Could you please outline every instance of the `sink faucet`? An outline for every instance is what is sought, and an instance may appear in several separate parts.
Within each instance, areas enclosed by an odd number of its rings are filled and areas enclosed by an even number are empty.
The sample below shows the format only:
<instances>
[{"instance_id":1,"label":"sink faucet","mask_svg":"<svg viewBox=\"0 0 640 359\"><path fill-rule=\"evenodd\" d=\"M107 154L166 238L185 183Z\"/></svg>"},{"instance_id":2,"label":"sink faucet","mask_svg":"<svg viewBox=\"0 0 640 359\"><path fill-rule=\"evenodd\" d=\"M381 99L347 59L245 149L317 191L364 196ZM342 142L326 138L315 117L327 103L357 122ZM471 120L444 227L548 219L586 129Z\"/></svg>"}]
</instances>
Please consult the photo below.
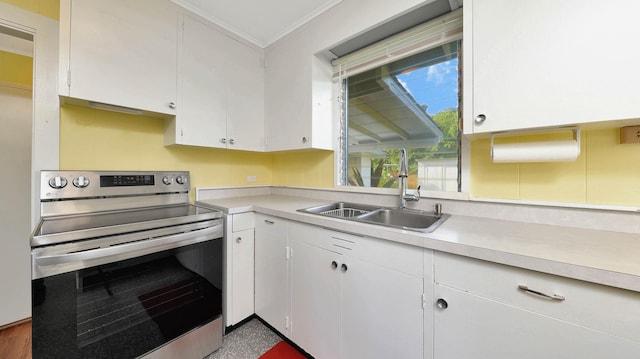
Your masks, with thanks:
<instances>
[{"instance_id":1,"label":"sink faucet","mask_svg":"<svg viewBox=\"0 0 640 359\"><path fill-rule=\"evenodd\" d=\"M407 193L408 164L406 149L402 148L400 150L400 160L398 177L399 179L401 192L400 190L401 206L402 209L406 208L407 201L419 201L420 197L420 186L418 186L416 193L412 194Z\"/></svg>"}]
</instances>

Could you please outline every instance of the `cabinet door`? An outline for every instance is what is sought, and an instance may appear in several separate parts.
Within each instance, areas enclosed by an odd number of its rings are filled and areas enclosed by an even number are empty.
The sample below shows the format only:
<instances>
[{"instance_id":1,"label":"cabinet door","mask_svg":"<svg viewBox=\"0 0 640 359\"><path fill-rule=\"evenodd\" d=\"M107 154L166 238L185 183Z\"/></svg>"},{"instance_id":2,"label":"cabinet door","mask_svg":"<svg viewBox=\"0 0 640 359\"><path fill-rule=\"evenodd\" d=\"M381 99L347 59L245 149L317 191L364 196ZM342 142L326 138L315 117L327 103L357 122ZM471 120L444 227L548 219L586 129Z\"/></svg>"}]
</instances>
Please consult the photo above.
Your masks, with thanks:
<instances>
[{"instance_id":1,"label":"cabinet door","mask_svg":"<svg viewBox=\"0 0 640 359\"><path fill-rule=\"evenodd\" d=\"M287 253L286 221L278 218L259 215L256 215L255 250L255 313L281 333L287 335L288 295L288 269L286 251Z\"/></svg>"},{"instance_id":2,"label":"cabinet door","mask_svg":"<svg viewBox=\"0 0 640 359\"><path fill-rule=\"evenodd\" d=\"M178 85L178 91L179 105L175 122L175 143L198 146L226 148L226 142L227 132L225 80L225 56L226 36L202 21L185 14L183 18L183 30L181 36L181 45L179 62Z\"/></svg>"},{"instance_id":3,"label":"cabinet door","mask_svg":"<svg viewBox=\"0 0 640 359\"><path fill-rule=\"evenodd\" d=\"M609 2L571 0L559 2L551 0L530 1L487 0L465 2L465 53L473 58L465 61L465 88L472 88L473 96L465 96L465 133L475 133L624 119L637 118L640 112L635 104L634 88L640 78L640 68L637 64L640 57L640 48L628 45L636 42L640 34L640 29L636 23L636 15L640 10L640 2L629 0L618 2L613 7ZM475 123L472 118L483 113L486 117L485 122ZM472 31L467 30L470 22Z\"/></svg>"},{"instance_id":4,"label":"cabinet door","mask_svg":"<svg viewBox=\"0 0 640 359\"><path fill-rule=\"evenodd\" d=\"M227 36L226 43L226 55L228 59L225 74L226 78L227 120L228 149L264 151L264 71L262 50L251 47Z\"/></svg>"},{"instance_id":5,"label":"cabinet door","mask_svg":"<svg viewBox=\"0 0 640 359\"><path fill-rule=\"evenodd\" d=\"M310 148L311 144L311 126L312 116L310 107L311 101L311 70L308 58L292 58L288 52L277 48L267 50L267 67L265 73L265 80L266 146L268 151L275 151Z\"/></svg>"},{"instance_id":6,"label":"cabinet door","mask_svg":"<svg viewBox=\"0 0 640 359\"><path fill-rule=\"evenodd\" d=\"M615 358L619 359L636 358L640 350L640 344L635 342L604 334L531 312L519 309L508 305L444 286L436 285L436 297L447 301L447 309L436 309L434 317L434 359L484 358L508 358L531 359L547 358L562 359L584 358L601 359Z\"/></svg>"},{"instance_id":7,"label":"cabinet door","mask_svg":"<svg viewBox=\"0 0 640 359\"><path fill-rule=\"evenodd\" d=\"M341 322L340 298L342 273L340 267L342 263L340 254L292 239L291 244L291 338L298 345L317 359L326 359L340 358Z\"/></svg>"},{"instance_id":8,"label":"cabinet door","mask_svg":"<svg viewBox=\"0 0 640 359\"><path fill-rule=\"evenodd\" d=\"M135 1L119 0L108 1L98 0L70 1L71 24L61 24L62 37L69 37L69 59L70 85L69 92L61 95L87 100L167 114L176 114L170 103L176 103L176 55L178 24L178 15L177 6L166 0L139 0ZM69 7L65 4L64 9Z\"/></svg>"},{"instance_id":9,"label":"cabinet door","mask_svg":"<svg viewBox=\"0 0 640 359\"><path fill-rule=\"evenodd\" d=\"M350 257L344 259L347 270L341 273L343 278L342 293L342 345L341 358L423 358L423 310L422 306L423 278L391 269L384 266Z\"/></svg>"},{"instance_id":10,"label":"cabinet door","mask_svg":"<svg viewBox=\"0 0 640 359\"><path fill-rule=\"evenodd\" d=\"M232 317L234 322L230 324L235 324L248 317L254 313L254 229L249 229L238 232L234 232L230 242L233 248L232 289L233 291L233 310Z\"/></svg>"}]
</instances>

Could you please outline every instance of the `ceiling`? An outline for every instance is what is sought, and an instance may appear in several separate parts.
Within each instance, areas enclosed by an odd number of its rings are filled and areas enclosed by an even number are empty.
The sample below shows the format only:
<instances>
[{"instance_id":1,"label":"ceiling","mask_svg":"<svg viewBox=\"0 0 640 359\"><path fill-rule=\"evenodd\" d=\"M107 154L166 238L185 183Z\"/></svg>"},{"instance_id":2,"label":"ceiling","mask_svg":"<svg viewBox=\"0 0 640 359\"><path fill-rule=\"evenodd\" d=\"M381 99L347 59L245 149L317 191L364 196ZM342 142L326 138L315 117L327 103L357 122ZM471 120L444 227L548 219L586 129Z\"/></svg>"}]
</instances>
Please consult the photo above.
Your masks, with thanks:
<instances>
[{"instance_id":1,"label":"ceiling","mask_svg":"<svg viewBox=\"0 0 640 359\"><path fill-rule=\"evenodd\" d=\"M341 2L342 0L217 0L172 0L176 3L192 11L226 29L261 47L266 47L328 9Z\"/></svg>"}]
</instances>

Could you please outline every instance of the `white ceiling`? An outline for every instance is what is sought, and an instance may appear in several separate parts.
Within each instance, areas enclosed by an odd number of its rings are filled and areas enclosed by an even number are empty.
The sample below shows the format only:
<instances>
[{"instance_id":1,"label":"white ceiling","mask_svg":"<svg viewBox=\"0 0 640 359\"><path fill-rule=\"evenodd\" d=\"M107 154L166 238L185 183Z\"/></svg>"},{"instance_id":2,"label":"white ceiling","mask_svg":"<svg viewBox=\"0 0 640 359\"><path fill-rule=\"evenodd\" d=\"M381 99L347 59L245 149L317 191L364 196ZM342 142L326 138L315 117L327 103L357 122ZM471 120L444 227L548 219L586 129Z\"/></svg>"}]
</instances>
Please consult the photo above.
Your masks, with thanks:
<instances>
[{"instance_id":1,"label":"white ceiling","mask_svg":"<svg viewBox=\"0 0 640 359\"><path fill-rule=\"evenodd\" d=\"M173 0L173 1L226 29L261 47L266 47L303 24L342 1L341 0L215 0Z\"/></svg>"}]
</instances>

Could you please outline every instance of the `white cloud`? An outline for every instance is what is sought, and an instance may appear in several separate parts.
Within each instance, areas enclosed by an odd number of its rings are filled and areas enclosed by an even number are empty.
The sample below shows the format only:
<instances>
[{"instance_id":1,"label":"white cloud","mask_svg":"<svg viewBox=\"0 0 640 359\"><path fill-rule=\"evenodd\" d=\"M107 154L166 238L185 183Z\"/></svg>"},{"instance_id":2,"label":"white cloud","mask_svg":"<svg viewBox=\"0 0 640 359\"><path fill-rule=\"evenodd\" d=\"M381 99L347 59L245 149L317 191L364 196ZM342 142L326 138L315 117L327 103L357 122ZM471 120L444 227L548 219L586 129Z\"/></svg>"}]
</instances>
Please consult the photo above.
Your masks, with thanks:
<instances>
[{"instance_id":1,"label":"white cloud","mask_svg":"<svg viewBox=\"0 0 640 359\"><path fill-rule=\"evenodd\" d=\"M413 96L413 94L407 85L407 82L401 79L400 77L396 77L399 82L407 92Z\"/></svg>"},{"instance_id":2,"label":"white cloud","mask_svg":"<svg viewBox=\"0 0 640 359\"><path fill-rule=\"evenodd\" d=\"M436 84L440 84L444 82L445 75L449 74L453 71L457 69L457 66L452 64L450 60L445 62L436 64L428 67L427 77L427 81L432 81L436 83Z\"/></svg>"}]
</instances>

